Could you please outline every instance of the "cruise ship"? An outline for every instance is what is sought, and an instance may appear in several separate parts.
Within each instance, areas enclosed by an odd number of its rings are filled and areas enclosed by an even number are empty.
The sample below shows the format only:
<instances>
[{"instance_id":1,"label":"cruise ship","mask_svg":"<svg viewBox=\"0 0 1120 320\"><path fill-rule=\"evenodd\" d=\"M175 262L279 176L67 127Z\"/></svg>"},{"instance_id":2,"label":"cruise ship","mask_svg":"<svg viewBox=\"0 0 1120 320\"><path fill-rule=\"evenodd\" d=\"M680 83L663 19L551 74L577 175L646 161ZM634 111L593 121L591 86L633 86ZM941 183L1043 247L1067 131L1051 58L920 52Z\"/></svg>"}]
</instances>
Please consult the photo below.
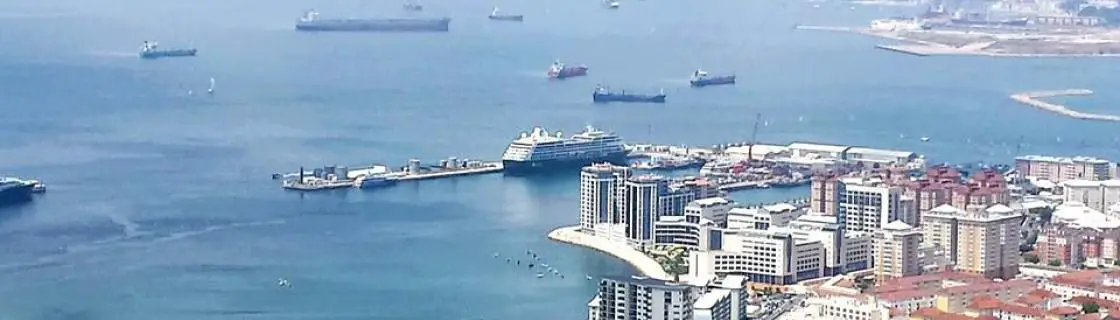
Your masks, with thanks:
<instances>
[{"instance_id":1,"label":"cruise ship","mask_svg":"<svg viewBox=\"0 0 1120 320\"><path fill-rule=\"evenodd\" d=\"M303 31L342 31L365 32L391 31L402 32L445 32L449 31L450 18L328 18L319 18L319 14L313 10L309 10L297 21L296 30Z\"/></svg>"},{"instance_id":2,"label":"cruise ship","mask_svg":"<svg viewBox=\"0 0 1120 320\"><path fill-rule=\"evenodd\" d=\"M624 148L623 142L618 136L588 126L584 131L566 138L559 132L551 134L539 127L534 128L531 133L523 133L509 145L502 157L502 162L506 173L514 175L568 168L577 168L599 162L608 162L623 165L627 163L627 153Z\"/></svg>"},{"instance_id":3,"label":"cruise ship","mask_svg":"<svg viewBox=\"0 0 1120 320\"><path fill-rule=\"evenodd\" d=\"M39 185L38 181L30 180L25 180L9 177L0 177L0 206L16 204L30 201L32 194L36 192Z\"/></svg>"}]
</instances>

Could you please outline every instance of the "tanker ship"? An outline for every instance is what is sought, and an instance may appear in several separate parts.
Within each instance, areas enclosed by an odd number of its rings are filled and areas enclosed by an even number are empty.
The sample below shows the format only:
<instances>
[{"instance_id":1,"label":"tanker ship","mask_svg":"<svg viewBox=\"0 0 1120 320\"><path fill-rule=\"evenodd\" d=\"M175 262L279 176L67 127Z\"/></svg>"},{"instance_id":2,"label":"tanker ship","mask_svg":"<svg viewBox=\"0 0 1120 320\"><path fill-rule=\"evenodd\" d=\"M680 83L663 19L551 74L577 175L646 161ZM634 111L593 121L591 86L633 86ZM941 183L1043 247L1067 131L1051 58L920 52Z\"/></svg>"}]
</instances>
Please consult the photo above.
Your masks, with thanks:
<instances>
[{"instance_id":1,"label":"tanker ship","mask_svg":"<svg viewBox=\"0 0 1120 320\"><path fill-rule=\"evenodd\" d=\"M319 14L315 10L310 10L303 15L296 24L296 30L303 31L353 31L378 32L385 31L416 32L445 32L449 31L450 18L331 18L319 18Z\"/></svg>"}]
</instances>

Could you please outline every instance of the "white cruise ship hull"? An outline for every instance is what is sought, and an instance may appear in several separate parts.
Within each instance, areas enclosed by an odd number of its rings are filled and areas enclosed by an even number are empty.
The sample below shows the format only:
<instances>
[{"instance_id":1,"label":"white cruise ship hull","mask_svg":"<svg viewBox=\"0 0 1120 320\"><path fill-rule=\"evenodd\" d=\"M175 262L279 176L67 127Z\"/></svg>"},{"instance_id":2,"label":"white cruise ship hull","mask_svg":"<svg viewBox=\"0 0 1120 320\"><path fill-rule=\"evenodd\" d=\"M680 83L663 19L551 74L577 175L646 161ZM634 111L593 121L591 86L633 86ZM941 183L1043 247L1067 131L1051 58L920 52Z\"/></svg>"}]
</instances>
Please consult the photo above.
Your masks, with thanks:
<instances>
[{"instance_id":1,"label":"white cruise ship hull","mask_svg":"<svg viewBox=\"0 0 1120 320\"><path fill-rule=\"evenodd\" d=\"M628 161L627 152L620 150L621 151L599 155L579 157L575 156L567 158L563 158L544 160L525 161L511 160L503 160L504 172L509 175L523 175L536 173L559 172L565 172L573 168L577 169L595 163L609 162L618 165L625 165Z\"/></svg>"}]
</instances>

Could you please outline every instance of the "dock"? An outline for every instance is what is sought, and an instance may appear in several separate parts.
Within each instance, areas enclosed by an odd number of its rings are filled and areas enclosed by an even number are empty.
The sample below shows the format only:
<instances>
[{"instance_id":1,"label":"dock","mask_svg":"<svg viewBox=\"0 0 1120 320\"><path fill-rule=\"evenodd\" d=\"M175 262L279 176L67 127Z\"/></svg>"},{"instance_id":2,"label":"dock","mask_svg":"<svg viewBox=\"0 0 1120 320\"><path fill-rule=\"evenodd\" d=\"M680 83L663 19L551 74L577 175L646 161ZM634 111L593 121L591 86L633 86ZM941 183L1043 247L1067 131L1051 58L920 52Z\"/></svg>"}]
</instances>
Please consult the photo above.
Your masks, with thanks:
<instances>
[{"instance_id":1,"label":"dock","mask_svg":"<svg viewBox=\"0 0 1120 320\"><path fill-rule=\"evenodd\" d=\"M923 57L929 56L929 54L916 50L909 46L885 45L880 44L875 46L876 48L888 51L916 56Z\"/></svg>"},{"instance_id":2,"label":"dock","mask_svg":"<svg viewBox=\"0 0 1120 320\"><path fill-rule=\"evenodd\" d=\"M425 165L416 159L409 160L406 165L400 167L395 170L383 165L374 165L350 168L342 166L326 166L308 171L301 168L299 172L283 174L272 174L273 180L282 180L281 185L284 189L302 191L312 191L347 188L372 188L385 186L404 181L431 180L435 179L503 172L504 167L500 161L478 161L451 157L446 159L440 160L438 164Z\"/></svg>"},{"instance_id":3,"label":"dock","mask_svg":"<svg viewBox=\"0 0 1120 320\"><path fill-rule=\"evenodd\" d=\"M1038 99L1042 98L1077 95L1092 95L1093 91L1086 89L1067 89L1069 90L1045 91L1029 92L1013 94L1010 98L1020 103L1054 113L1077 119L1088 120L1111 121L1120 121L1120 116L1113 115L1089 113L1073 110L1064 105L1049 103Z\"/></svg>"}]
</instances>

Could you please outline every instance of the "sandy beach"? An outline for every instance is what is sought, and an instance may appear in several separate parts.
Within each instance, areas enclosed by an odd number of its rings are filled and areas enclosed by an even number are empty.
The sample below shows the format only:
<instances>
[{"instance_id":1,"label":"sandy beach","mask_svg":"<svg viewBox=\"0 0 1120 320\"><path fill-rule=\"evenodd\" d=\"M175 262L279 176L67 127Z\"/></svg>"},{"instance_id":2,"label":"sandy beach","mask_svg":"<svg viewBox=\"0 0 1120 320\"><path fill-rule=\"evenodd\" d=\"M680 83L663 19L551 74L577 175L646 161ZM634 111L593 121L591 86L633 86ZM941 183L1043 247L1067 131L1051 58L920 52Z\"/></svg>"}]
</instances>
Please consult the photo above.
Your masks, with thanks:
<instances>
[{"instance_id":1,"label":"sandy beach","mask_svg":"<svg viewBox=\"0 0 1120 320\"><path fill-rule=\"evenodd\" d=\"M672 276L665 272L657 261L628 246L592 236L578 231L579 226L567 226L555 229L548 234L548 238L556 241L575 245L600 251L622 260L633 266L643 275L652 278L663 280L672 280Z\"/></svg>"}]
</instances>

